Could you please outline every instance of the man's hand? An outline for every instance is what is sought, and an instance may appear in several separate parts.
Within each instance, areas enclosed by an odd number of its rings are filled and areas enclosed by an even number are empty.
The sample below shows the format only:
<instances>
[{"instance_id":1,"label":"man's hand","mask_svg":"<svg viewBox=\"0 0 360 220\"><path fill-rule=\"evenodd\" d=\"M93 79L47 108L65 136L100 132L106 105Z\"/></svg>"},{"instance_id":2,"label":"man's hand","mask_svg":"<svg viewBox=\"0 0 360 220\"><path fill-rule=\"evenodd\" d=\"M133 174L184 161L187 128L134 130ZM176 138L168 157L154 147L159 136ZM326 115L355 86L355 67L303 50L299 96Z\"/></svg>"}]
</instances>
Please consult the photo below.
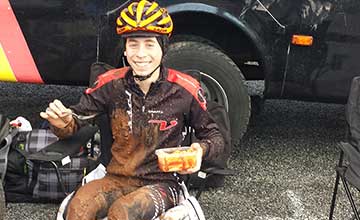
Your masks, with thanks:
<instances>
[{"instance_id":1,"label":"man's hand","mask_svg":"<svg viewBox=\"0 0 360 220\"><path fill-rule=\"evenodd\" d=\"M196 172L199 171L202 163L203 150L199 143L192 143L190 147L195 151L196 151L196 166L187 170L179 172L181 174L191 174Z\"/></svg>"},{"instance_id":2,"label":"man's hand","mask_svg":"<svg viewBox=\"0 0 360 220\"><path fill-rule=\"evenodd\" d=\"M70 124L73 119L72 115L71 114L71 109L67 108L63 105L61 101L55 99L54 101L49 104L48 108L46 108L45 112L40 112L40 116L45 119L49 121L50 124L58 128L63 128Z\"/></svg>"}]
</instances>

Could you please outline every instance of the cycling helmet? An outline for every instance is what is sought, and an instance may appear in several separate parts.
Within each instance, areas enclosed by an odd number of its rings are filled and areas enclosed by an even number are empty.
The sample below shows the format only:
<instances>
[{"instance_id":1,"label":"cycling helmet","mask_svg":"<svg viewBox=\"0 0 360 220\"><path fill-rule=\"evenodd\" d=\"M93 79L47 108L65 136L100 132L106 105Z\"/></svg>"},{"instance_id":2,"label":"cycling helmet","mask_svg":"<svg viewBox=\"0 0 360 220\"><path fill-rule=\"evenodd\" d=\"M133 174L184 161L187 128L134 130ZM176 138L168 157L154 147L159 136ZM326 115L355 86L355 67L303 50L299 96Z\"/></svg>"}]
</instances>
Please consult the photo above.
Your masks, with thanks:
<instances>
[{"instance_id":1,"label":"cycling helmet","mask_svg":"<svg viewBox=\"0 0 360 220\"><path fill-rule=\"evenodd\" d=\"M145 0L141 0L139 1L133 2L121 11L119 16L116 21L116 28L117 34L124 36L122 37L135 36L162 36L164 35L168 37L171 35L173 28L173 22L166 9L159 6L158 3Z\"/></svg>"}]
</instances>

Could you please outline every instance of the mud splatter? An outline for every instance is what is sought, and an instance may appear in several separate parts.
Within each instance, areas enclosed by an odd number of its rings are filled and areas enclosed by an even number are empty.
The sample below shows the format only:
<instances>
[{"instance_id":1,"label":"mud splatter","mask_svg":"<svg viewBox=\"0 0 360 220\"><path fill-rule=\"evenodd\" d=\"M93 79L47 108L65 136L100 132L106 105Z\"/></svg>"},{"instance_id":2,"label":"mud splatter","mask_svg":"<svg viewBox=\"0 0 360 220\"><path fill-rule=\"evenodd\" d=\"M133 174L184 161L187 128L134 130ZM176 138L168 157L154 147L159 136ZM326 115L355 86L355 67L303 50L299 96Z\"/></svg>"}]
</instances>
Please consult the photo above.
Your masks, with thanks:
<instances>
[{"instance_id":1,"label":"mud splatter","mask_svg":"<svg viewBox=\"0 0 360 220\"><path fill-rule=\"evenodd\" d=\"M65 128L59 128L52 126L50 126L51 130L59 139L63 139L70 136L75 133L78 129L78 127L75 121L76 120L72 120Z\"/></svg>"},{"instance_id":2,"label":"mud splatter","mask_svg":"<svg viewBox=\"0 0 360 220\"><path fill-rule=\"evenodd\" d=\"M172 193L170 189L174 188L169 185L165 183L143 187L127 195L120 198L116 201L114 203L109 210L108 217L109 220L118 219L122 219L126 220L131 219L154 219L159 216L163 213L168 209L172 207L174 203Z\"/></svg>"},{"instance_id":3,"label":"mud splatter","mask_svg":"<svg viewBox=\"0 0 360 220\"><path fill-rule=\"evenodd\" d=\"M129 118L125 111L121 109L118 109L114 111L112 119L112 130L114 142L112 148L112 159L106 170L112 174L128 176L136 176L138 169L145 169L144 161L155 150L158 145L159 130L157 125L147 123L147 118L142 119L140 118L135 121L132 132L130 130L128 122Z\"/></svg>"},{"instance_id":4,"label":"mud splatter","mask_svg":"<svg viewBox=\"0 0 360 220\"><path fill-rule=\"evenodd\" d=\"M85 185L79 189L70 203L66 219L71 220L89 220L95 219L96 216L102 218L106 216L109 208L113 203L116 200L122 196L132 192L138 189L139 187L128 185L128 181L123 178L117 178L109 175L102 179L93 181Z\"/></svg>"}]
</instances>

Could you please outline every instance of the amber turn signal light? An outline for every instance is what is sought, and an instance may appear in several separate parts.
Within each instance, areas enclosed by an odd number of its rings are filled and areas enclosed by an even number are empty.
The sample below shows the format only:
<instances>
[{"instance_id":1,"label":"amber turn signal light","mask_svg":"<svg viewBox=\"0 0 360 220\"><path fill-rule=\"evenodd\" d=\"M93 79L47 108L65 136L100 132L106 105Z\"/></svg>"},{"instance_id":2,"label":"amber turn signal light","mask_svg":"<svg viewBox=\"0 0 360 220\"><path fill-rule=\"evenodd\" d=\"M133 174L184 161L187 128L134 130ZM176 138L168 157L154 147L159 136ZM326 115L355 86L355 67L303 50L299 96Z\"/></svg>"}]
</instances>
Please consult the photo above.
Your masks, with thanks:
<instances>
[{"instance_id":1,"label":"amber turn signal light","mask_svg":"<svg viewBox=\"0 0 360 220\"><path fill-rule=\"evenodd\" d=\"M311 46L313 43L313 38L312 36L302 35L293 35L292 38L292 44L296 45L305 46Z\"/></svg>"}]
</instances>

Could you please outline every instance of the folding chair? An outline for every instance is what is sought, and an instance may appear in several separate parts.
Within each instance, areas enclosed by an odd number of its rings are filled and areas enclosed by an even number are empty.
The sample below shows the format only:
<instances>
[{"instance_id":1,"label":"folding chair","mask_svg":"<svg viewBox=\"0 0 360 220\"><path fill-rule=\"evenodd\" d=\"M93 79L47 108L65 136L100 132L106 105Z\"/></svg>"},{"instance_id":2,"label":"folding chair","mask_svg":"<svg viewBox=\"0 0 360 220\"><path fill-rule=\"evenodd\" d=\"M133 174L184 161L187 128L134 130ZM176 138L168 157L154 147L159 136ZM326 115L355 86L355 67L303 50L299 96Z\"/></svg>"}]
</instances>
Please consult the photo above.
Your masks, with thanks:
<instances>
[{"instance_id":1,"label":"folding chair","mask_svg":"<svg viewBox=\"0 0 360 220\"><path fill-rule=\"evenodd\" d=\"M356 219L360 220L358 210L354 201L349 185L350 185L360 191L360 77L354 77L351 86L345 113L347 124L348 125L346 133L346 142L339 142L340 152L340 156L336 170L336 176L329 217L330 220L333 218L339 181L341 180L344 186L345 191Z\"/></svg>"}]
</instances>

